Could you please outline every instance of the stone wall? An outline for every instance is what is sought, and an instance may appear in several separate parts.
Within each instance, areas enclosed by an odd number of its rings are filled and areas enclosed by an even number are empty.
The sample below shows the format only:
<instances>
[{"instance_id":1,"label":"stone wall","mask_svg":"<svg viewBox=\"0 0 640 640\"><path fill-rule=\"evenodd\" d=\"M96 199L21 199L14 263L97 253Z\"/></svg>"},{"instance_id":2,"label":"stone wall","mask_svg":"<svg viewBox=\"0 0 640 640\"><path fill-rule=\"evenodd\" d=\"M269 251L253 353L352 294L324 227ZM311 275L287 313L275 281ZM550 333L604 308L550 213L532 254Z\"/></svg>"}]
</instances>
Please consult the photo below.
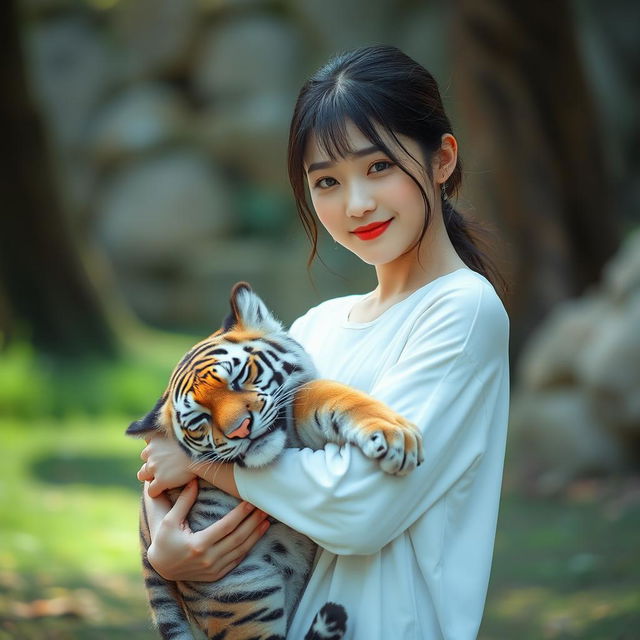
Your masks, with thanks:
<instances>
[{"instance_id":1,"label":"stone wall","mask_svg":"<svg viewBox=\"0 0 640 640\"><path fill-rule=\"evenodd\" d=\"M142 319L157 326L203 331L215 326L226 312L229 287L237 280L249 280L286 322L324 297L371 288L374 279L368 269L323 238L324 258L339 278L322 268L315 269L316 291L305 273L308 245L289 196L285 154L288 125L297 90L307 75L335 51L375 42L395 43L429 67L442 76L444 8L414 0L403 1L400 11L395 1L287 0L22 0L25 42L33 90L48 125L61 188L72 222L88 243L104 253L127 302Z\"/></svg>"}]
</instances>

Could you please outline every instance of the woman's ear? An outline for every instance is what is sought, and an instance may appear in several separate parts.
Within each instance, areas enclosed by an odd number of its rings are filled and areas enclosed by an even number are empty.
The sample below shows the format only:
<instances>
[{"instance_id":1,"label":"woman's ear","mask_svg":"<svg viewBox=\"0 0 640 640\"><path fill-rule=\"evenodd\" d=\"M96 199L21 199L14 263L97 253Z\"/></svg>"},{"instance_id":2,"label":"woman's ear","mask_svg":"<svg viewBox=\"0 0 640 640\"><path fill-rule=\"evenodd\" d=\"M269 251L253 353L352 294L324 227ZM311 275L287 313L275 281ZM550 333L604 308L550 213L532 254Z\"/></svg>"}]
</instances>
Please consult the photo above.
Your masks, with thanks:
<instances>
[{"instance_id":1,"label":"woman's ear","mask_svg":"<svg viewBox=\"0 0 640 640\"><path fill-rule=\"evenodd\" d=\"M442 134L440 149L434 155L434 162L433 173L436 184L442 184L450 177L456 167L458 154L458 146L457 141L453 135L449 133Z\"/></svg>"}]
</instances>

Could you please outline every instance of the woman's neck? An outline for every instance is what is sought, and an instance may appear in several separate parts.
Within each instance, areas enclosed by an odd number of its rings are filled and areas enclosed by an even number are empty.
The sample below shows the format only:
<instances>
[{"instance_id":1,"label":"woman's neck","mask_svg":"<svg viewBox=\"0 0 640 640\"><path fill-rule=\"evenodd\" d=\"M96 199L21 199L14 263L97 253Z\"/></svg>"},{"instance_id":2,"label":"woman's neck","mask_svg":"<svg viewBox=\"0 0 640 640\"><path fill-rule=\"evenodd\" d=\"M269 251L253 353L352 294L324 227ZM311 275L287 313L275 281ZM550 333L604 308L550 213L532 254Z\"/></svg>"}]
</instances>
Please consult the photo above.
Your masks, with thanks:
<instances>
[{"instance_id":1,"label":"woman's neck","mask_svg":"<svg viewBox=\"0 0 640 640\"><path fill-rule=\"evenodd\" d=\"M440 216L434 215L432 222L418 247L390 263L376 266L378 285L370 295L356 303L349 312L349 320L355 322L366 322L374 320L392 306L406 298L421 287L438 278L466 266L452 245Z\"/></svg>"},{"instance_id":2,"label":"woman's neck","mask_svg":"<svg viewBox=\"0 0 640 640\"><path fill-rule=\"evenodd\" d=\"M430 225L419 246L390 263L376 266L378 285L369 300L382 306L407 296L426 284L441 276L466 266L453 247L440 216L434 215Z\"/></svg>"}]
</instances>

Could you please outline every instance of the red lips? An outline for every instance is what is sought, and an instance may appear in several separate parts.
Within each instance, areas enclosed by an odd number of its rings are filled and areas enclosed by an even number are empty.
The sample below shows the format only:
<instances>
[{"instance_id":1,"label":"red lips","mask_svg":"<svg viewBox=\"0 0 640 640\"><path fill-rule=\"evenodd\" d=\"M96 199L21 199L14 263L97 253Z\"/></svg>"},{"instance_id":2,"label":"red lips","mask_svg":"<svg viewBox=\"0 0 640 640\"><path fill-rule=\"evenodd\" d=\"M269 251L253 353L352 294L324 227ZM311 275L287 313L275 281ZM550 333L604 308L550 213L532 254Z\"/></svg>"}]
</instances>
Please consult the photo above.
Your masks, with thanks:
<instances>
[{"instance_id":1,"label":"red lips","mask_svg":"<svg viewBox=\"0 0 640 640\"><path fill-rule=\"evenodd\" d=\"M386 231L386 230L394 218L389 219L389 220L381 222L376 222L361 226L353 230L352 233L362 240L371 240L378 237Z\"/></svg>"}]
</instances>

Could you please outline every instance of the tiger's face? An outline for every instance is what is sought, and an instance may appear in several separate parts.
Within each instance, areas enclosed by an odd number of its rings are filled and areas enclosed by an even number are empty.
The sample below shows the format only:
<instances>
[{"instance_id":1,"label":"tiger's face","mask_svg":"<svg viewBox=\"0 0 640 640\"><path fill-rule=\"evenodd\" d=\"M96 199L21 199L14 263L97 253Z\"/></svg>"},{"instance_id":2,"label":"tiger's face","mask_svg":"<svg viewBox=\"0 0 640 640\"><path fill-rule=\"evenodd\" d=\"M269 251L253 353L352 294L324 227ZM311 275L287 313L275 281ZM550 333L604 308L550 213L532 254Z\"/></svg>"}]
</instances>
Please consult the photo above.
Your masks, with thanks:
<instances>
[{"instance_id":1,"label":"tiger's face","mask_svg":"<svg viewBox=\"0 0 640 640\"><path fill-rule=\"evenodd\" d=\"M176 438L192 457L201 460L234 461L247 466L262 466L271 462L283 449L287 437L288 409L295 390L314 377L314 370L308 355L284 330L257 295L243 282L233 288L231 299L231 314L221 329L189 350L174 370L167 389L153 410L144 418L132 424L126 433L140 436L153 429L159 429Z\"/></svg>"}]
</instances>

